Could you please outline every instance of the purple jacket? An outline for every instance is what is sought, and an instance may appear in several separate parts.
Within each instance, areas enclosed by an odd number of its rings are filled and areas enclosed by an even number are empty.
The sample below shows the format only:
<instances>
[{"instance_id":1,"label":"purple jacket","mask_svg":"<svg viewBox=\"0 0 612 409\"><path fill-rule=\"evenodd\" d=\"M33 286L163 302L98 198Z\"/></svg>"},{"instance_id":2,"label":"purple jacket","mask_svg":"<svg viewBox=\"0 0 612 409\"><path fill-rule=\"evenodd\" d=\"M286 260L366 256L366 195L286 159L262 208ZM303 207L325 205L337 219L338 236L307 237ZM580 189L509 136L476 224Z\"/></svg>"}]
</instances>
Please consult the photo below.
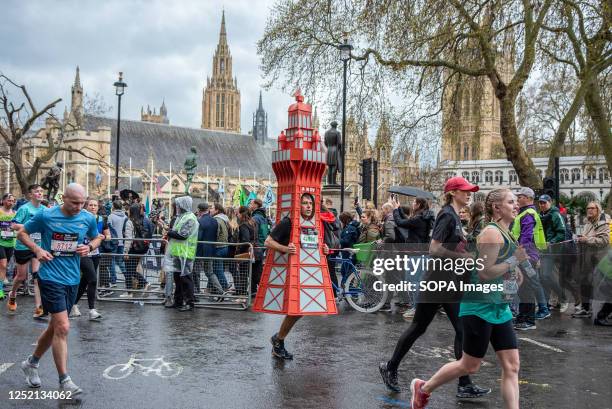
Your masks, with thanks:
<instances>
[{"instance_id":1,"label":"purple jacket","mask_svg":"<svg viewBox=\"0 0 612 409\"><path fill-rule=\"evenodd\" d=\"M521 218L520 233L518 243L524 247L530 259L534 264L538 262L540 258L539 253L536 246L533 238L533 234L536 223L534 218L531 214L526 214ZM534 205L528 205L519 209L519 214L526 210L527 208L531 208L537 211Z\"/></svg>"}]
</instances>

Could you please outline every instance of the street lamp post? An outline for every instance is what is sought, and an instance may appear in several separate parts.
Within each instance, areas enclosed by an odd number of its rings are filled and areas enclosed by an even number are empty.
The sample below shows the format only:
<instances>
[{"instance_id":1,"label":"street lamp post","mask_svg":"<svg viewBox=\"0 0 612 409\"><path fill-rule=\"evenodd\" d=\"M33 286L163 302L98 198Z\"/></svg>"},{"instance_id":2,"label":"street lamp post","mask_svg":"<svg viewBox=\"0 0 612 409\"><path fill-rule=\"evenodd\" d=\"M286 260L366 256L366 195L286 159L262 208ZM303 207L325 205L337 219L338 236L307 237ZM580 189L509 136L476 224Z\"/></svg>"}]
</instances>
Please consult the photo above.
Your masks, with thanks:
<instances>
[{"instance_id":1,"label":"street lamp post","mask_svg":"<svg viewBox=\"0 0 612 409\"><path fill-rule=\"evenodd\" d=\"M600 195L600 204L603 200L603 192L604 194L603 188L600 187L599 191Z\"/></svg>"},{"instance_id":2,"label":"street lamp post","mask_svg":"<svg viewBox=\"0 0 612 409\"><path fill-rule=\"evenodd\" d=\"M343 44L339 45L340 55L341 59L343 62L343 103L342 126L341 157L341 197L340 212L344 211L345 176L345 152L346 130L346 104L347 82L347 68L353 46L349 43L347 34L345 32Z\"/></svg>"},{"instance_id":3,"label":"street lamp post","mask_svg":"<svg viewBox=\"0 0 612 409\"><path fill-rule=\"evenodd\" d=\"M118 189L119 181L119 169L120 147L120 132L121 110L121 98L127 85L123 80L122 76L123 72L119 72L119 79L114 83L116 94L118 97L118 103L117 126L116 151L115 172L115 191L119 190Z\"/></svg>"}]
</instances>

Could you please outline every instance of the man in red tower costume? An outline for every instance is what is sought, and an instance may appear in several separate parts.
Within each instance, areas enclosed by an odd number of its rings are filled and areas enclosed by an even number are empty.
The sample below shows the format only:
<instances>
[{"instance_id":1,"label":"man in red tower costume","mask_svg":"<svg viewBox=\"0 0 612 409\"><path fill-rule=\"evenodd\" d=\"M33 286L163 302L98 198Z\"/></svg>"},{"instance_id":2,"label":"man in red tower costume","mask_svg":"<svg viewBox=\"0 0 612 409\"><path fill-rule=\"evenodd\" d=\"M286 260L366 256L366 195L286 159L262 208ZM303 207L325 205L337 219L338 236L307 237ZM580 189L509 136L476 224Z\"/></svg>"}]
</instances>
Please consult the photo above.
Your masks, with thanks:
<instances>
[{"instance_id":1,"label":"man in red tower costume","mask_svg":"<svg viewBox=\"0 0 612 409\"><path fill-rule=\"evenodd\" d=\"M296 254L297 248L295 244L290 242L291 224L291 218L285 217L273 228L265 242L265 247L287 254ZM282 323L278 332L271 337L272 349L272 354L277 357L283 359L293 359L293 355L286 350L284 345L284 341L294 325L303 316L291 315L286 315ZM312 219L314 212L314 199L311 194L306 193L301 196L301 205L300 209L302 217L307 220ZM330 250L324 243L323 248L323 252L326 256ZM303 241L311 239L303 237ZM302 245L307 244L303 242Z\"/></svg>"}]
</instances>

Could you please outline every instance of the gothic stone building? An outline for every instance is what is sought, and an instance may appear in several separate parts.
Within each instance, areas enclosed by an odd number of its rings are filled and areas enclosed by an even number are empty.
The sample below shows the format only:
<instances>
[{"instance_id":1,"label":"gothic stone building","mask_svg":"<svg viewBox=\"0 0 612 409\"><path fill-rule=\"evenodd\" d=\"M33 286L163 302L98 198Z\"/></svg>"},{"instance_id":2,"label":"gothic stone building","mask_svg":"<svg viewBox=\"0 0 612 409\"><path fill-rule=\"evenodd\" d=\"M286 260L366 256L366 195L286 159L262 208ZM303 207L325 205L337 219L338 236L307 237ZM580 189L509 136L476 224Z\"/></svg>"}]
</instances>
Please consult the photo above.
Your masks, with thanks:
<instances>
[{"instance_id":1,"label":"gothic stone building","mask_svg":"<svg viewBox=\"0 0 612 409\"><path fill-rule=\"evenodd\" d=\"M225 16L223 11L219 41L213 59L213 66L212 77L208 77L206 86L203 92L202 107L202 119L201 128L206 129L240 133L240 92L237 86L237 79L232 77L232 59L227 41L227 37L225 23Z\"/></svg>"}]
</instances>

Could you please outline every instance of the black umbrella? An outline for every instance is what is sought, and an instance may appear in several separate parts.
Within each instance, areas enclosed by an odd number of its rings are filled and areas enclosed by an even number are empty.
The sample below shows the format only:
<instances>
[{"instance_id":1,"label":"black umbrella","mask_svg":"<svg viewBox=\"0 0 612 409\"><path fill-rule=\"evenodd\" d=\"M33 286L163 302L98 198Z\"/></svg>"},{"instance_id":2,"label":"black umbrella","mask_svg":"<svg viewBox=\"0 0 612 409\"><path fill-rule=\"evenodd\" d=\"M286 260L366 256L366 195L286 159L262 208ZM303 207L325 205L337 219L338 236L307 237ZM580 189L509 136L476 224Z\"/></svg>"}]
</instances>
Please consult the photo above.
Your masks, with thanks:
<instances>
[{"instance_id":1,"label":"black umbrella","mask_svg":"<svg viewBox=\"0 0 612 409\"><path fill-rule=\"evenodd\" d=\"M120 191L120 195L121 199L126 200L130 200L130 193L131 195L131 200L139 199L139 194L134 191L130 189L125 189Z\"/></svg>"},{"instance_id":2,"label":"black umbrella","mask_svg":"<svg viewBox=\"0 0 612 409\"><path fill-rule=\"evenodd\" d=\"M422 197L427 199L434 200L435 196L431 193L415 187L405 186L393 186L388 189L388 192L401 195L415 197Z\"/></svg>"}]
</instances>

